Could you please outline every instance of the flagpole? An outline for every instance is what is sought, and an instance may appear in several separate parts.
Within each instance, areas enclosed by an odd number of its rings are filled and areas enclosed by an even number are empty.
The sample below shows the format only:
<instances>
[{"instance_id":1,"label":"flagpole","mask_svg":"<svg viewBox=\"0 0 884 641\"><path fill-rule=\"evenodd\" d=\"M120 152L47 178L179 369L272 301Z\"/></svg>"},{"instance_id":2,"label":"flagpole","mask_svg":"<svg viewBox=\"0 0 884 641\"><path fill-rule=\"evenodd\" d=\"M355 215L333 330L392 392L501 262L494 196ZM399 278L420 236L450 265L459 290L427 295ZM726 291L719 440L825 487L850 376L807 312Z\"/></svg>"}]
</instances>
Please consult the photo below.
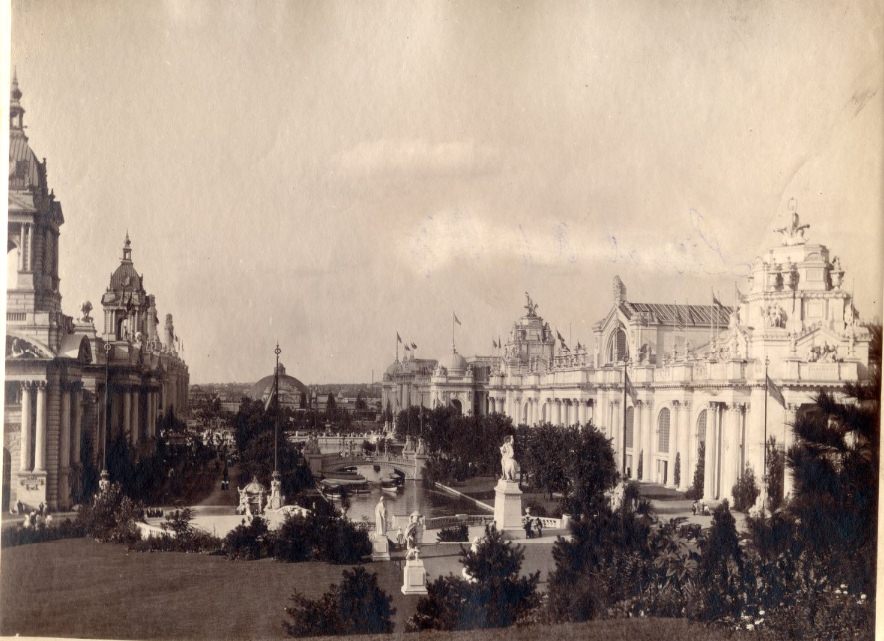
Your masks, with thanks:
<instances>
[{"instance_id":1,"label":"flagpole","mask_svg":"<svg viewBox=\"0 0 884 641\"><path fill-rule=\"evenodd\" d=\"M279 392L278 388L279 382L279 355L281 352L278 342L274 351L276 355L275 382L276 409L275 416L274 443L274 479L278 472L278 441L279 419Z\"/></svg>"},{"instance_id":2,"label":"flagpole","mask_svg":"<svg viewBox=\"0 0 884 641\"><path fill-rule=\"evenodd\" d=\"M767 494L768 476L767 451L767 436L768 414L768 404L769 378L768 374L769 358L766 354L765 359L765 386L764 409L764 432L763 455L763 482L765 483L764 494L764 502L762 505L762 511L766 510L766 505L768 498Z\"/></svg>"},{"instance_id":3,"label":"flagpole","mask_svg":"<svg viewBox=\"0 0 884 641\"><path fill-rule=\"evenodd\" d=\"M626 420L627 414L626 410L627 402L627 372L628 358L624 360L623 410L622 431L622 441L621 445L622 455L622 474L626 474L626 445L625 441L626 427Z\"/></svg>"}]
</instances>

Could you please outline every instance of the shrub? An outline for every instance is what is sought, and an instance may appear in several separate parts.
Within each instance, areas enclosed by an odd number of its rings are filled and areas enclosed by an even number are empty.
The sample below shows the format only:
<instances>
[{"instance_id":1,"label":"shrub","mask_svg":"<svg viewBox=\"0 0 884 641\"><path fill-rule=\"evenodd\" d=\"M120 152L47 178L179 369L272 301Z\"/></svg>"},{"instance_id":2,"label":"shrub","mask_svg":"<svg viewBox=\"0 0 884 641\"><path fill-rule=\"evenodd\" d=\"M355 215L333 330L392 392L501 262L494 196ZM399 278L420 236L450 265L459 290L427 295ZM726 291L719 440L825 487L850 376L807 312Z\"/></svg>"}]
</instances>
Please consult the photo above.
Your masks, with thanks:
<instances>
[{"instance_id":1,"label":"shrub","mask_svg":"<svg viewBox=\"0 0 884 641\"><path fill-rule=\"evenodd\" d=\"M272 538L272 554L278 560L288 562L298 562L312 560L343 564L360 562L372 549L370 538L364 524L356 524L333 511L317 510L304 517L293 514L286 519Z\"/></svg>"},{"instance_id":2,"label":"shrub","mask_svg":"<svg viewBox=\"0 0 884 641\"><path fill-rule=\"evenodd\" d=\"M680 453L676 453L673 472L673 481L676 487L680 486L681 476L681 464Z\"/></svg>"},{"instance_id":3,"label":"shrub","mask_svg":"<svg viewBox=\"0 0 884 641\"><path fill-rule=\"evenodd\" d=\"M120 483L112 483L105 492L99 492L93 497L93 501L82 506L77 515L77 523L83 528L87 535L103 542L133 543L141 538L135 522L142 515L143 509L123 493Z\"/></svg>"},{"instance_id":4,"label":"shrub","mask_svg":"<svg viewBox=\"0 0 884 641\"><path fill-rule=\"evenodd\" d=\"M441 528L437 534L437 542L464 542L468 541L468 526L465 524L458 524L442 528Z\"/></svg>"},{"instance_id":5,"label":"shrub","mask_svg":"<svg viewBox=\"0 0 884 641\"><path fill-rule=\"evenodd\" d=\"M734 500L734 508L736 511L745 512L754 505L760 493L760 491L755 481L754 473L751 467L747 465L731 490Z\"/></svg>"},{"instance_id":6,"label":"shrub","mask_svg":"<svg viewBox=\"0 0 884 641\"><path fill-rule=\"evenodd\" d=\"M313 558L316 541L315 530L310 520L297 514L290 514L281 525L274 536L274 542L273 555L276 560L288 562L300 562L309 560Z\"/></svg>"},{"instance_id":7,"label":"shrub","mask_svg":"<svg viewBox=\"0 0 884 641\"><path fill-rule=\"evenodd\" d=\"M416 613L407 623L409 630L439 629L444 630L460 630L495 627L507 627L538 605L539 601L536 590L540 572L525 577L520 575L524 554L523 549L505 540L500 532L489 526L476 552L464 548L461 553L461 563L474 581L468 581L454 576L440 577L428 585L428 595L419 600Z\"/></svg>"},{"instance_id":8,"label":"shrub","mask_svg":"<svg viewBox=\"0 0 884 641\"><path fill-rule=\"evenodd\" d=\"M222 541L216 537L193 527L191 522L193 517L193 511L189 508L184 508L180 510L175 510L166 516L166 521L160 525L165 532L158 536L149 537L135 543L131 548L137 551L156 551L202 553L219 553L222 546Z\"/></svg>"},{"instance_id":9,"label":"shrub","mask_svg":"<svg viewBox=\"0 0 884 641\"><path fill-rule=\"evenodd\" d=\"M637 478L644 481L643 474L643 451L639 451L639 456L637 468Z\"/></svg>"},{"instance_id":10,"label":"shrub","mask_svg":"<svg viewBox=\"0 0 884 641\"><path fill-rule=\"evenodd\" d=\"M271 543L267 523L262 517L254 516L248 524L243 520L242 524L230 531L224 539L222 547L229 560L255 560L267 556L268 548Z\"/></svg>"},{"instance_id":11,"label":"shrub","mask_svg":"<svg viewBox=\"0 0 884 641\"><path fill-rule=\"evenodd\" d=\"M290 596L292 605L286 608L287 620L283 622L284 630L291 636L344 635L391 633L394 626L392 617L395 613L391 597L377 586L377 574L370 574L362 567L343 571L341 585L332 584L327 592L316 600L310 600L296 590Z\"/></svg>"},{"instance_id":12,"label":"shrub","mask_svg":"<svg viewBox=\"0 0 884 641\"><path fill-rule=\"evenodd\" d=\"M0 547L4 548L27 544L44 542L69 538L79 538L85 536L86 532L82 524L73 522L66 517L61 523L45 526L34 526L25 528L20 525L4 529L0 533Z\"/></svg>"}]
</instances>

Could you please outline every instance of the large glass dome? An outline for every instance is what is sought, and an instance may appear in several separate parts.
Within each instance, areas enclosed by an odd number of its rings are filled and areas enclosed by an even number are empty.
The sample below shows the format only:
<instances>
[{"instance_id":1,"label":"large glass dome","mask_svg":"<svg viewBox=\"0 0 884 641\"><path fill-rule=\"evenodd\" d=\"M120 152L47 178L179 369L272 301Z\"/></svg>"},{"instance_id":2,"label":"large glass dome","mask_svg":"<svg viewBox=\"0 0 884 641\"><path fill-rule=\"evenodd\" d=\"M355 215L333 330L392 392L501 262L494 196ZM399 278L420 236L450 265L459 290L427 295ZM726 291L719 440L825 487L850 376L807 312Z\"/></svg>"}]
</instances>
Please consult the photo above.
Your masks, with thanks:
<instances>
[{"instance_id":1,"label":"large glass dome","mask_svg":"<svg viewBox=\"0 0 884 641\"><path fill-rule=\"evenodd\" d=\"M309 400L308 387L296 378L286 374L284 365L279 363L279 396L281 405L293 408L306 407ZM250 398L266 403L273 391L276 377L272 374L261 379L253 385L249 393Z\"/></svg>"}]
</instances>

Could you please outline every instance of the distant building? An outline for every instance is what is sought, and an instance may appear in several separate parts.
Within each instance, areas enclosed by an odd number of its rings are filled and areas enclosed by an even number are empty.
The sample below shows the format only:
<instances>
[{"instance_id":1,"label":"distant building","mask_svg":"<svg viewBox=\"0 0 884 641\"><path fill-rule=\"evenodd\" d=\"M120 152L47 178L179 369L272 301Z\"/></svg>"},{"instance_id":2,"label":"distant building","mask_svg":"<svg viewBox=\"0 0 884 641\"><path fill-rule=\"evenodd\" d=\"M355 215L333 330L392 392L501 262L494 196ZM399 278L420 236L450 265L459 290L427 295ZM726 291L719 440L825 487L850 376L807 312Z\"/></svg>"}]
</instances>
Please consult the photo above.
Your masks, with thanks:
<instances>
[{"instance_id":1,"label":"distant building","mask_svg":"<svg viewBox=\"0 0 884 641\"><path fill-rule=\"evenodd\" d=\"M125 434L136 457L153 450L158 416L172 408L179 416L187 413L188 368L179 354L171 315L166 316L164 340L158 334L154 299L143 290L142 278L133 267L128 236L124 244L122 261L111 276L109 287L103 297L104 334L97 335L90 302L82 304L80 319L65 315L62 310L58 259L61 225L65 222L61 205L48 185L46 161L37 160L24 133L22 95L15 75L11 87L7 259L8 270L6 356L3 458L3 510L20 500L29 509L43 503L51 509L68 509L80 494L83 446L87 438L92 446L93 462L100 469L106 442Z\"/></svg>"},{"instance_id":2,"label":"distant building","mask_svg":"<svg viewBox=\"0 0 884 641\"><path fill-rule=\"evenodd\" d=\"M306 385L294 377L287 374L284 366L281 362L278 367L279 379L279 398L280 406L292 409L307 408L309 404L309 391ZM263 401L266 405L274 390L276 377L273 373L262 378L252 386L248 394L250 399Z\"/></svg>"},{"instance_id":3,"label":"distant building","mask_svg":"<svg viewBox=\"0 0 884 641\"><path fill-rule=\"evenodd\" d=\"M859 323L851 294L843 288L844 270L826 246L807 242L798 214L793 212L791 225L779 230L783 242L753 261L747 292L739 294L735 310L716 301L711 305L683 305L635 302L629 299L623 282L614 277L611 309L593 328L592 346L570 345L552 333L529 296L525 314L514 323L502 352L491 357L462 358L456 351L441 361L396 361L386 370L383 381L383 406L395 411L413 405L450 405L467 414L503 413L522 424L585 425L590 420L611 438L620 469L631 478L686 489L691 485L701 444L704 452L704 497L709 500L728 498L742 470L751 466L757 479L762 479L765 436L774 437L779 445L789 447L794 439L791 426L822 388L839 395L846 384L867 379L869 334ZM765 362L772 382L769 391L765 383ZM624 394L624 371L631 381ZM791 490L791 478L785 478L786 492Z\"/></svg>"}]
</instances>

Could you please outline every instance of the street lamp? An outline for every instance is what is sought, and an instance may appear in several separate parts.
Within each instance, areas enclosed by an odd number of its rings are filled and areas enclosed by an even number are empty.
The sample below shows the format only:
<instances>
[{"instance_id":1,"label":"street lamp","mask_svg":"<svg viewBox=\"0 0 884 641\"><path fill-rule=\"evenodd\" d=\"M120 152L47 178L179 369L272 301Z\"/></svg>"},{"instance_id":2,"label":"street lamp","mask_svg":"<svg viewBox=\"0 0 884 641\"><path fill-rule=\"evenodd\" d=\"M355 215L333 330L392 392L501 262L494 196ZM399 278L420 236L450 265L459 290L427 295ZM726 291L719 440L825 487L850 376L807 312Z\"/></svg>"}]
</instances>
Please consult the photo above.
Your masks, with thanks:
<instances>
[{"instance_id":1,"label":"street lamp","mask_svg":"<svg viewBox=\"0 0 884 641\"><path fill-rule=\"evenodd\" d=\"M104 343L105 359L105 375L104 398L104 428L102 436L102 470L100 474L99 488L102 493L107 491L110 486L109 475L107 468L107 458L106 454L108 437L108 430L110 422L108 397L109 377L109 363L110 357L113 347L110 343Z\"/></svg>"}]
</instances>

